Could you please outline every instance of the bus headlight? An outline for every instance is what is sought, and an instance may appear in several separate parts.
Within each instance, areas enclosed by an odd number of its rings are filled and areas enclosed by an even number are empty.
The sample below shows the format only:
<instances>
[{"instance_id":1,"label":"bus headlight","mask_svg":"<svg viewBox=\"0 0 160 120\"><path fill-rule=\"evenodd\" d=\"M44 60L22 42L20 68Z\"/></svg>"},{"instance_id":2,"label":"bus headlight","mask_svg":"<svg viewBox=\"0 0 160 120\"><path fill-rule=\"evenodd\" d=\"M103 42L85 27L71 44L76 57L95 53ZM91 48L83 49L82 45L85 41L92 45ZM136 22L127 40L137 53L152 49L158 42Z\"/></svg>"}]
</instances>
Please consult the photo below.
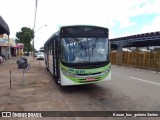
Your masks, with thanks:
<instances>
[{"instance_id":1,"label":"bus headlight","mask_svg":"<svg viewBox=\"0 0 160 120\"><path fill-rule=\"evenodd\" d=\"M65 75L72 77L76 77L76 75L67 71L63 69L62 68L62 73Z\"/></svg>"},{"instance_id":2,"label":"bus headlight","mask_svg":"<svg viewBox=\"0 0 160 120\"><path fill-rule=\"evenodd\" d=\"M101 75L105 74L109 73L109 72L111 68L112 67L108 67L108 69L107 69L101 73L103 74Z\"/></svg>"}]
</instances>

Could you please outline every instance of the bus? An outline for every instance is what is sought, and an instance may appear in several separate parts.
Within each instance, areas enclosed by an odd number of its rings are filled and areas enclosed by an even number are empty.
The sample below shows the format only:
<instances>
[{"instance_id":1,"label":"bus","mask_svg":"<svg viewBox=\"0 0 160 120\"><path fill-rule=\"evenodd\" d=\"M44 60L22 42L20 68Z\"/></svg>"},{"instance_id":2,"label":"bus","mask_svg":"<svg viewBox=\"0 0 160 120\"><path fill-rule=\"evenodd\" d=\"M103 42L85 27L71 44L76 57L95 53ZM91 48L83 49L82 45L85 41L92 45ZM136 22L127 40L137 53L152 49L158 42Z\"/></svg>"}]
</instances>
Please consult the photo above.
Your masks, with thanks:
<instances>
[{"instance_id":1,"label":"bus","mask_svg":"<svg viewBox=\"0 0 160 120\"><path fill-rule=\"evenodd\" d=\"M104 81L111 80L111 73L110 52L110 44L108 36L109 36L109 32L108 28L101 27L97 26L85 25L75 25L73 26L63 26L47 40L44 44L44 55L45 63L47 70L49 70L53 77L55 82L60 85L62 86L75 85L80 85L94 83Z\"/></svg>"}]
</instances>

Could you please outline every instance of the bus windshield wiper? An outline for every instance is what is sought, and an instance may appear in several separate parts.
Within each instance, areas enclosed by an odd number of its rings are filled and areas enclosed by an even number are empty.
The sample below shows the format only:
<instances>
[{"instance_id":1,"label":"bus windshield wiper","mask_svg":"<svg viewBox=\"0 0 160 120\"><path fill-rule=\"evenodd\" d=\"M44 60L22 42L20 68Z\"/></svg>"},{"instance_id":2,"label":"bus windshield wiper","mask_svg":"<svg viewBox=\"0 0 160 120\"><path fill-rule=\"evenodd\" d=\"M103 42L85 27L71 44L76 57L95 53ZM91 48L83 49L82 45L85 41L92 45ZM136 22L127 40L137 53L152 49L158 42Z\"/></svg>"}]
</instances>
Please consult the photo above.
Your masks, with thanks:
<instances>
[{"instance_id":1,"label":"bus windshield wiper","mask_svg":"<svg viewBox=\"0 0 160 120\"><path fill-rule=\"evenodd\" d=\"M77 41L79 42L80 40L73 35L71 35L72 37L73 38Z\"/></svg>"},{"instance_id":2,"label":"bus windshield wiper","mask_svg":"<svg viewBox=\"0 0 160 120\"><path fill-rule=\"evenodd\" d=\"M74 36L75 35L70 34L72 37L73 38L78 42L78 45L82 46L80 47L83 48L82 44L79 43L79 42L80 40Z\"/></svg>"}]
</instances>

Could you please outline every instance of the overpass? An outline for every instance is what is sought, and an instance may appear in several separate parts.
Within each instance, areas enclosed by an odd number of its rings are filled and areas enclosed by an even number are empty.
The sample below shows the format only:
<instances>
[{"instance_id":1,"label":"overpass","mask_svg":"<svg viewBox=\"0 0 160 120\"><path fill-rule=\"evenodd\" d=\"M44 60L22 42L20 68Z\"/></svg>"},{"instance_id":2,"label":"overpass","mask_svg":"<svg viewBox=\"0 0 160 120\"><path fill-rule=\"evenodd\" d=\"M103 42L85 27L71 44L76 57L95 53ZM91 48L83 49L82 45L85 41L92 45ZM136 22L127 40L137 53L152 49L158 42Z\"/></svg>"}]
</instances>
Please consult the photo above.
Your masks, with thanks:
<instances>
[{"instance_id":1,"label":"overpass","mask_svg":"<svg viewBox=\"0 0 160 120\"><path fill-rule=\"evenodd\" d=\"M115 50L121 51L123 49L121 48L130 47L143 47L156 46L160 46L160 31L155 32L148 33L133 35L129 36L116 38L112 39L110 39L111 44L111 48Z\"/></svg>"}]
</instances>

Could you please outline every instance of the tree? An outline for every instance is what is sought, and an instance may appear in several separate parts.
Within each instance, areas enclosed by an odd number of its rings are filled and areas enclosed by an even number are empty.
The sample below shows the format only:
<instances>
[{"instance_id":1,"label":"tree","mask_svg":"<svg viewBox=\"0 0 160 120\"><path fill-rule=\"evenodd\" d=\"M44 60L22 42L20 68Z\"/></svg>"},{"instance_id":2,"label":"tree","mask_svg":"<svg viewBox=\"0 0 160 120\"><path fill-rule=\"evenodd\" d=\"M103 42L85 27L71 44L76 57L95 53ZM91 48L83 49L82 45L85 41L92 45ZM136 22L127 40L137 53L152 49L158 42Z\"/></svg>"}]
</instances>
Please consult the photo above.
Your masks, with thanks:
<instances>
[{"instance_id":1,"label":"tree","mask_svg":"<svg viewBox=\"0 0 160 120\"><path fill-rule=\"evenodd\" d=\"M25 44L24 45L24 51L27 51L29 53L30 50L31 52L33 48L31 44L31 41L34 36L33 32L34 34L33 30L27 27L22 27L21 30L22 31L16 32L16 38L17 36L16 42L21 43Z\"/></svg>"}]
</instances>

